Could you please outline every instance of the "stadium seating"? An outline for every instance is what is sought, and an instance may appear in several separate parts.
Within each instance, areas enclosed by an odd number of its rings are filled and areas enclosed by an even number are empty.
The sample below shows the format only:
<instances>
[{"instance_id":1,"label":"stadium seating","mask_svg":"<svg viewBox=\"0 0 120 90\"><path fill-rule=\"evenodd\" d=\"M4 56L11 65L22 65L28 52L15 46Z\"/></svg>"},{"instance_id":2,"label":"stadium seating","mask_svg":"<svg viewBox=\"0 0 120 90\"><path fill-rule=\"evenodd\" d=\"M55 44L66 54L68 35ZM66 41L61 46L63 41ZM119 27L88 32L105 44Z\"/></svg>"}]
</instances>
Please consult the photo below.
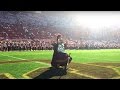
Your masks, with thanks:
<instances>
[{"instance_id":1,"label":"stadium seating","mask_svg":"<svg viewBox=\"0 0 120 90\"><path fill-rule=\"evenodd\" d=\"M4 42L9 42L5 40L8 39L13 41L10 42L17 43L17 42L12 39L16 39L20 42L21 42L25 39L29 41L31 40L35 43L34 47L40 46L39 49L41 48L45 49L46 47L50 49L53 47L51 46L53 39L54 39L58 33L63 35L66 39L65 39L67 46L66 44L66 48L71 49L93 49L116 48L120 48L120 33L119 28L115 30L113 30L111 29L109 33L107 30L103 30L102 33L98 33L101 35L98 35L97 40L95 36L96 35L93 35L89 32L90 31L80 27L73 28L67 27L69 28L57 27L57 24L59 24L59 22L57 22L59 18L65 22L65 18L49 16L45 15L34 15L30 13L26 13L22 12L15 14L11 13L8 11L0 11L0 40L4 40ZM38 39L40 41L39 44L35 42L38 42L34 39ZM44 45L40 45L43 44L40 42L44 42ZM25 46L23 43L21 45ZM77 29L79 29L80 28L79 32ZM26 42L25 42L26 44L28 43ZM54 21L53 19L54 17ZM32 43L31 44L32 46ZM42 47L43 46L45 47Z\"/></svg>"}]
</instances>

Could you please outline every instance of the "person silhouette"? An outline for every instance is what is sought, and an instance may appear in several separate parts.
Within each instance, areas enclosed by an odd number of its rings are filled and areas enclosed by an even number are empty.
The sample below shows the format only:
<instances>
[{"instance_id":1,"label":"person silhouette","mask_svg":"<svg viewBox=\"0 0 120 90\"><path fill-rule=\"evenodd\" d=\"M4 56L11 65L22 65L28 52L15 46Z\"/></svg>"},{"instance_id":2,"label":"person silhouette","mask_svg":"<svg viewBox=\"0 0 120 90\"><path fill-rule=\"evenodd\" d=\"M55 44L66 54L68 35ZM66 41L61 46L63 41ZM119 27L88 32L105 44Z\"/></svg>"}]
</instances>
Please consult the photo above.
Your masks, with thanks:
<instances>
[{"instance_id":1,"label":"person silhouette","mask_svg":"<svg viewBox=\"0 0 120 90\"><path fill-rule=\"evenodd\" d=\"M57 43L52 44L53 46L53 50L54 50L52 59L51 64L52 67L59 68L59 66L65 66L66 68L68 61L68 60L70 56L66 53L65 52L65 46L61 35L58 35L57 38Z\"/></svg>"}]
</instances>

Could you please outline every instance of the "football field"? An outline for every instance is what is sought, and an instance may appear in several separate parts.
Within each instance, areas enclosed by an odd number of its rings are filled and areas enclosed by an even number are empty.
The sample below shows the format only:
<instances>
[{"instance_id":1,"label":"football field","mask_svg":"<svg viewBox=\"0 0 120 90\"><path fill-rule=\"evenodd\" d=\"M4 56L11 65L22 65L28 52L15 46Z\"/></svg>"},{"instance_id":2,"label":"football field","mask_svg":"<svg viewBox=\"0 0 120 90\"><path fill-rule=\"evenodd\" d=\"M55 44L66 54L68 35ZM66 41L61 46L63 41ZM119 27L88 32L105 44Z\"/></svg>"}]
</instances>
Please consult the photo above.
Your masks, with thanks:
<instances>
[{"instance_id":1,"label":"football field","mask_svg":"<svg viewBox=\"0 0 120 90\"><path fill-rule=\"evenodd\" d=\"M52 70L50 69L51 65L50 64L52 57L53 52L52 50L30 51L16 51L4 52L0 52L0 78L3 79L119 79L120 77L120 49L99 49L95 50L66 50L67 53L71 53L71 55L73 59L71 63L68 65L69 69L67 70L67 74L64 74L61 69L57 70Z\"/></svg>"}]
</instances>

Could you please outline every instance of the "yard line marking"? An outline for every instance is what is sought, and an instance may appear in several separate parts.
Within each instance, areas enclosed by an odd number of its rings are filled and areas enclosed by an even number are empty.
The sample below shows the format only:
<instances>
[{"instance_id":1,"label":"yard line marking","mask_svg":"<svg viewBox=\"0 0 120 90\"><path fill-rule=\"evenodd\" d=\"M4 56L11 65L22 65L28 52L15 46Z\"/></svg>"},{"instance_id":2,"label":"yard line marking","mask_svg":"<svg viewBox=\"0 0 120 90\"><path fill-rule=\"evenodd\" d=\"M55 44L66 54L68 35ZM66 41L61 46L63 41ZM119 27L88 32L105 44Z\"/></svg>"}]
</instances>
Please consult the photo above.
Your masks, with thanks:
<instances>
[{"instance_id":1,"label":"yard line marking","mask_svg":"<svg viewBox=\"0 0 120 90\"><path fill-rule=\"evenodd\" d=\"M110 66L109 66L97 65L89 63L83 63L81 64L87 65L100 67L112 69L114 67Z\"/></svg>"},{"instance_id":2,"label":"yard line marking","mask_svg":"<svg viewBox=\"0 0 120 90\"><path fill-rule=\"evenodd\" d=\"M114 71L120 75L120 71L116 68L112 68Z\"/></svg>"},{"instance_id":3,"label":"yard line marking","mask_svg":"<svg viewBox=\"0 0 120 90\"><path fill-rule=\"evenodd\" d=\"M0 73L0 75L4 75L5 76L9 79L17 79L14 77L9 73Z\"/></svg>"},{"instance_id":4,"label":"yard line marking","mask_svg":"<svg viewBox=\"0 0 120 90\"><path fill-rule=\"evenodd\" d=\"M87 77L94 79L100 79L100 78L92 76L85 74L84 74L77 72L80 71L75 69L69 68L71 71L68 72L71 73L84 76Z\"/></svg>"},{"instance_id":5,"label":"yard line marking","mask_svg":"<svg viewBox=\"0 0 120 90\"><path fill-rule=\"evenodd\" d=\"M115 71L114 67L112 66L108 66L98 65L87 63L83 63L81 64L89 65L93 66L106 68L111 69Z\"/></svg>"},{"instance_id":6,"label":"yard line marking","mask_svg":"<svg viewBox=\"0 0 120 90\"><path fill-rule=\"evenodd\" d=\"M10 79L17 79L14 77L9 73L4 73L4 75L8 77Z\"/></svg>"},{"instance_id":7,"label":"yard line marking","mask_svg":"<svg viewBox=\"0 0 120 90\"><path fill-rule=\"evenodd\" d=\"M17 59L24 60L28 60L26 59L20 58L12 56L2 54L0 55L5 56Z\"/></svg>"},{"instance_id":8,"label":"yard line marking","mask_svg":"<svg viewBox=\"0 0 120 90\"><path fill-rule=\"evenodd\" d=\"M13 56L4 55L2 54L3 56L12 57L12 58L20 59L20 60L28 60L23 58L18 58ZM35 61L36 63L41 63L41 64L44 64L50 66L50 64L47 63L41 62L40 61ZM33 61L34 62L34 61Z\"/></svg>"},{"instance_id":9,"label":"yard line marking","mask_svg":"<svg viewBox=\"0 0 120 90\"><path fill-rule=\"evenodd\" d=\"M102 67L114 70L119 76L120 74L120 72L116 67L112 66L107 66L97 65L91 64L87 64L85 65L90 65L95 66ZM114 78L114 77L113 76L113 78Z\"/></svg>"},{"instance_id":10,"label":"yard line marking","mask_svg":"<svg viewBox=\"0 0 120 90\"><path fill-rule=\"evenodd\" d=\"M91 58L89 59L99 60L97 58L93 58L89 57L90 58L86 57L81 57L80 59L84 58L88 59ZM108 60L109 62L109 59L101 59L104 60Z\"/></svg>"},{"instance_id":11,"label":"yard line marking","mask_svg":"<svg viewBox=\"0 0 120 90\"><path fill-rule=\"evenodd\" d=\"M120 79L120 76L111 78L109 79Z\"/></svg>"},{"instance_id":12,"label":"yard line marking","mask_svg":"<svg viewBox=\"0 0 120 90\"><path fill-rule=\"evenodd\" d=\"M20 58L12 56L1 54L1 55L14 58L22 60L28 60L26 59ZM27 76L28 72L22 75L23 77L23 78L27 79L31 79L31 77ZM51 65L47 63L41 62L36 61L35 63L39 63L50 66ZM8 73L6 74L5 75L10 77L14 79L16 78L14 78L9 74ZM29 73L32 71L33 71L32 69ZM35 69L36 70L39 68ZM33 60L33 62L34 62L34 61ZM40 66L40 68L41 68L41 67Z\"/></svg>"},{"instance_id":13,"label":"yard line marking","mask_svg":"<svg viewBox=\"0 0 120 90\"><path fill-rule=\"evenodd\" d=\"M34 79L30 77L29 74L37 70L44 68L47 68L45 67L39 67L37 68L32 70L28 72L23 74L22 77L25 79Z\"/></svg>"}]
</instances>

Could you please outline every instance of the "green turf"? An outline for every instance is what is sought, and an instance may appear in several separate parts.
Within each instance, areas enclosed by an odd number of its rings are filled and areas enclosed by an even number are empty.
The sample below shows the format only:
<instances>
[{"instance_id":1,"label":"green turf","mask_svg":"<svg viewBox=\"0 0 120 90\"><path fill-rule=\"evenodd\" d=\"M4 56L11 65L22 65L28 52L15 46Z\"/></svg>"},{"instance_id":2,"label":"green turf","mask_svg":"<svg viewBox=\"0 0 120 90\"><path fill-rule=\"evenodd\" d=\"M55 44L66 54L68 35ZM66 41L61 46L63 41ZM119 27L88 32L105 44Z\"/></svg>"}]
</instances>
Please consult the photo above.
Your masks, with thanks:
<instances>
[{"instance_id":1,"label":"green turf","mask_svg":"<svg viewBox=\"0 0 120 90\"><path fill-rule=\"evenodd\" d=\"M67 53L71 53L73 60L72 62L87 63L99 63L97 64L103 63L103 65L107 65L104 63L120 63L120 49L105 49L103 50L66 50ZM28 60L42 60L40 61L47 60L45 61L49 60L49 62L52 58L53 52L53 50L45 50L41 51L16 51L4 52L0 52L0 62L9 61L9 60L13 61ZM22 76L23 74L28 72L39 67L50 67L44 64L39 63L35 63L34 61L31 62L26 62L12 63L0 64L0 73L9 73L15 77L18 78L23 78ZM110 78L118 74L114 74L112 70L105 68L104 69L99 67L95 68L89 67L88 69L88 66L83 66L77 65L79 66L74 65L76 70L78 68L79 70L83 69L82 71L86 74L90 73L90 75L97 76L97 78L100 74L100 77L105 78L108 76L110 76L107 78ZM117 64L118 67L120 65L118 64ZM68 78L67 76L64 78ZM96 73L95 74L95 75L92 74ZM113 64L108 64L111 65ZM119 67L118 69L120 70ZM116 64L114 65L116 66Z\"/></svg>"},{"instance_id":2,"label":"green turf","mask_svg":"<svg viewBox=\"0 0 120 90\"><path fill-rule=\"evenodd\" d=\"M66 50L67 53L71 53L71 55L73 58L73 62L87 63L102 62L120 62L120 49L102 49L104 50L100 49L102 50ZM21 59L25 60L23 59L30 60L51 60L52 58L53 51L51 50L52 51L46 50L42 50L44 51L23 51L19 52L21 51L7 52L0 52L0 61L16 60L23 60Z\"/></svg>"},{"instance_id":3,"label":"green turf","mask_svg":"<svg viewBox=\"0 0 120 90\"><path fill-rule=\"evenodd\" d=\"M72 54L73 60L76 62L87 63L102 62L120 62L120 49L107 49L103 50L76 50L68 51L66 52L71 52Z\"/></svg>"},{"instance_id":4,"label":"green turf","mask_svg":"<svg viewBox=\"0 0 120 90\"><path fill-rule=\"evenodd\" d=\"M49 60L47 59L51 60L53 51L48 51L42 50L44 51L20 51L22 52L18 51L15 51L11 52L13 51L9 52L0 52L0 61L4 61L13 60L20 60L24 59L31 60L37 60L35 59L39 60L38 59L42 60L46 60L44 59ZM12 56L12 57L11 58L11 56Z\"/></svg>"},{"instance_id":5,"label":"green turf","mask_svg":"<svg viewBox=\"0 0 120 90\"><path fill-rule=\"evenodd\" d=\"M25 62L23 63L18 63L10 64L12 63L6 64L0 64L0 73L10 73L13 77L18 78L24 78L22 76L23 74L28 72L39 67L48 67L48 66L43 64L32 62Z\"/></svg>"}]
</instances>

